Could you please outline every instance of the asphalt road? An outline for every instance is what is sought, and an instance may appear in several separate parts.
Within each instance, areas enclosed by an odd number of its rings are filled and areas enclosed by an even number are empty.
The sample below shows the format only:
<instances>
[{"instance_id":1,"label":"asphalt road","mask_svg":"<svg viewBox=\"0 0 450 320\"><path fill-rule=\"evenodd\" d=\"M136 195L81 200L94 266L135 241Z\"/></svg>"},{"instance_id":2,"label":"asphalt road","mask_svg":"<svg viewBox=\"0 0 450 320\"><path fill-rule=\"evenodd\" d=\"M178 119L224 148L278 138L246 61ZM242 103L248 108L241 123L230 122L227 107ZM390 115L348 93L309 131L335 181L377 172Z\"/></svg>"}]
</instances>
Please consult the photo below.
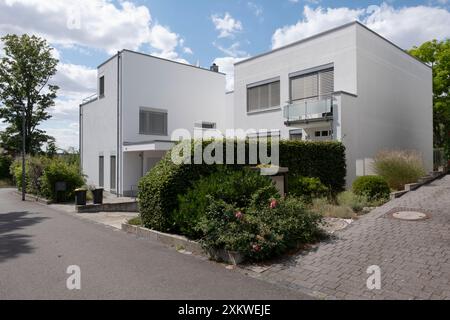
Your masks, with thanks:
<instances>
[{"instance_id":1,"label":"asphalt road","mask_svg":"<svg viewBox=\"0 0 450 320\"><path fill-rule=\"evenodd\" d=\"M47 206L34 202L22 202L12 189L0 189L0 299L309 299L305 295L252 278L235 271L226 269L218 264L180 253L157 242L136 238L135 236L78 218L67 212L61 212ZM70 275L65 272L70 265L79 265L81 272L81 290L68 290L66 286L67 279Z\"/></svg>"}]
</instances>

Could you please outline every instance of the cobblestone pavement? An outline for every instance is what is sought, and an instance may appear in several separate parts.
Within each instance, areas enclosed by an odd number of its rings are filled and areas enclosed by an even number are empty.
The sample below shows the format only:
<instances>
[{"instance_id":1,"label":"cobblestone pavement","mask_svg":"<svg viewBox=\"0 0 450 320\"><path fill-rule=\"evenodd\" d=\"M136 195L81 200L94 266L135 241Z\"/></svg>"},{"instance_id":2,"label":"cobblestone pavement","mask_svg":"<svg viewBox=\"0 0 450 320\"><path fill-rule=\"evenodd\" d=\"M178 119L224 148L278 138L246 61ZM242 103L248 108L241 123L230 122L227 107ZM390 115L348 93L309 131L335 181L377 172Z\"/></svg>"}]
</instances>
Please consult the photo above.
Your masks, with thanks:
<instances>
[{"instance_id":1,"label":"cobblestone pavement","mask_svg":"<svg viewBox=\"0 0 450 320\"><path fill-rule=\"evenodd\" d=\"M271 265L269 269L253 276L310 294L316 297L327 299L450 299L450 174L439 180L387 203L351 224L348 228L335 234L335 238L320 244L312 250L286 258ZM414 209L429 215L429 219L418 221L409 221L394 219L388 214L400 209ZM368 277L367 268L372 265L381 267L381 290L369 290L366 284Z\"/></svg>"}]
</instances>

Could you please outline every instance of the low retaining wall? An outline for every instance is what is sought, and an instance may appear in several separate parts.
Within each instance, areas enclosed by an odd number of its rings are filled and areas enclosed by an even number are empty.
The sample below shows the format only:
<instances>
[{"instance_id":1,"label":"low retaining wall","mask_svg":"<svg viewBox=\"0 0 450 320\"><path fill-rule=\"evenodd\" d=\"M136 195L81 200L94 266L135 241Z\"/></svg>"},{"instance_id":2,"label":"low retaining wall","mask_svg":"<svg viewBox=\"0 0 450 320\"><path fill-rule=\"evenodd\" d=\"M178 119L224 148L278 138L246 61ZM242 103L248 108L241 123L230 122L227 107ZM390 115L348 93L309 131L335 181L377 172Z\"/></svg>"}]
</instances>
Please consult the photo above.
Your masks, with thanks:
<instances>
[{"instance_id":1,"label":"low retaining wall","mask_svg":"<svg viewBox=\"0 0 450 320\"><path fill-rule=\"evenodd\" d=\"M165 233L134 225L123 223L121 229L128 233L134 234L138 237L159 241L164 244L170 246L177 248L182 248L197 255L205 255L216 260L222 261L236 265L244 261L243 257L240 254L223 250L219 250L205 251L201 244L195 241L190 240L183 236Z\"/></svg>"},{"instance_id":2,"label":"low retaining wall","mask_svg":"<svg viewBox=\"0 0 450 320\"><path fill-rule=\"evenodd\" d=\"M390 196L391 200L398 198L399 198L409 192L417 189L424 185L426 185L436 180L441 178L446 175L447 175L447 172L439 172L435 171L437 172L433 172L429 175L422 178L416 183L406 184L403 190L391 193Z\"/></svg>"},{"instance_id":3,"label":"low retaining wall","mask_svg":"<svg viewBox=\"0 0 450 320\"><path fill-rule=\"evenodd\" d=\"M30 194L26 194L25 197L26 200L29 201L34 201L39 202L45 204L51 204L52 202L51 200L45 199L45 198ZM14 192L16 195L21 197L22 195L23 194L19 191L14 191Z\"/></svg>"},{"instance_id":4,"label":"low retaining wall","mask_svg":"<svg viewBox=\"0 0 450 320\"><path fill-rule=\"evenodd\" d=\"M138 202L125 202L123 203L113 203L93 204L89 204L80 206L76 206L76 211L79 213L86 213L109 212L139 212L138 207Z\"/></svg>"}]
</instances>

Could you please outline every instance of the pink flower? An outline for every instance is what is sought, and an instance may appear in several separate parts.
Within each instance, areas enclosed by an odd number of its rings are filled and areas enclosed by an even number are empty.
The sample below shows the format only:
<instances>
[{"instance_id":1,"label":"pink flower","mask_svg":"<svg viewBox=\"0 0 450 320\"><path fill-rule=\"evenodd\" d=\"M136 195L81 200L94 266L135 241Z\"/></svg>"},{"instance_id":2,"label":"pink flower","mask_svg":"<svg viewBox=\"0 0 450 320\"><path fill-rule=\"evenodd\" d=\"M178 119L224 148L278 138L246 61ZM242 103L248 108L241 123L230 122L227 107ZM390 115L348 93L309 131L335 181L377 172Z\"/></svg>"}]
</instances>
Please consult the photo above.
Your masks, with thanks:
<instances>
[{"instance_id":1,"label":"pink flower","mask_svg":"<svg viewBox=\"0 0 450 320\"><path fill-rule=\"evenodd\" d=\"M235 217L240 220L241 219L243 218L243 213L241 211L237 211L236 213L235 211Z\"/></svg>"},{"instance_id":2,"label":"pink flower","mask_svg":"<svg viewBox=\"0 0 450 320\"><path fill-rule=\"evenodd\" d=\"M271 200L270 204L270 208L273 209L277 207L278 203L276 199L272 199L274 200Z\"/></svg>"},{"instance_id":3,"label":"pink flower","mask_svg":"<svg viewBox=\"0 0 450 320\"><path fill-rule=\"evenodd\" d=\"M261 250L261 246L257 244L253 244L252 246L252 250L255 252L259 252Z\"/></svg>"}]
</instances>

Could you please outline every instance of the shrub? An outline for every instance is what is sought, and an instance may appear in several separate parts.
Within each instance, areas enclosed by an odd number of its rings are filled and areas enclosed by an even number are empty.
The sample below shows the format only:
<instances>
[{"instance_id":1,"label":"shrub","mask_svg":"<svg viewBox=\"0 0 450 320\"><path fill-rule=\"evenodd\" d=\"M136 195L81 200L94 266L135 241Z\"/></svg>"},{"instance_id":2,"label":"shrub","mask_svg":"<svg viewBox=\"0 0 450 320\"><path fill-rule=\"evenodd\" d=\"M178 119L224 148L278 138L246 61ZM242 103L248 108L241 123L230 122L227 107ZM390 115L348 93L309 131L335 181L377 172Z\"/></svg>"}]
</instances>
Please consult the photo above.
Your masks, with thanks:
<instances>
[{"instance_id":1,"label":"shrub","mask_svg":"<svg viewBox=\"0 0 450 320\"><path fill-rule=\"evenodd\" d=\"M318 198L313 200L312 211L317 213L324 217L329 217L345 219L352 219L356 217L355 212L349 206L345 205L336 205L329 203L328 198Z\"/></svg>"},{"instance_id":2,"label":"shrub","mask_svg":"<svg viewBox=\"0 0 450 320\"><path fill-rule=\"evenodd\" d=\"M214 172L217 166L202 164L174 164L171 160L171 153L169 152L155 167L140 180L138 197L140 202L140 210L143 222L146 227L164 231L170 230L174 227L173 212L178 209L177 195L184 194L200 176L206 176ZM280 166L289 167L288 185L291 177L298 176L318 177L334 193L344 190L346 169L345 162L345 148L340 142L315 142L293 141L280 141ZM237 141L233 141L235 150ZM224 147L224 159L227 157ZM211 142L203 142L204 146ZM248 142L246 142L246 150L248 150ZM236 159L237 152L233 152Z\"/></svg>"},{"instance_id":3,"label":"shrub","mask_svg":"<svg viewBox=\"0 0 450 320\"><path fill-rule=\"evenodd\" d=\"M202 240L203 245L208 249L224 249L238 252L252 260L260 260L284 253L288 249L296 247L300 244L314 241L319 234L319 224L321 220L320 216L307 210L302 202L294 198L289 198L277 201L275 206L267 204L259 208L249 208L245 211L240 210L220 199L218 201L209 196L209 205L205 215L201 221L200 226L205 236Z\"/></svg>"},{"instance_id":4,"label":"shrub","mask_svg":"<svg viewBox=\"0 0 450 320\"><path fill-rule=\"evenodd\" d=\"M377 154L374 160L374 168L376 173L384 178L392 189L397 190L403 189L405 184L417 182L419 178L425 175L425 171L421 155L416 151L410 151L393 150L389 151L382 151Z\"/></svg>"},{"instance_id":5,"label":"shrub","mask_svg":"<svg viewBox=\"0 0 450 320\"><path fill-rule=\"evenodd\" d=\"M380 176L362 176L355 179L352 186L353 192L357 195L362 196L366 196L370 200L375 200L389 197L390 189L388 184L384 178Z\"/></svg>"},{"instance_id":6,"label":"shrub","mask_svg":"<svg viewBox=\"0 0 450 320\"><path fill-rule=\"evenodd\" d=\"M313 198L317 198L327 196L329 189L323 184L321 182L319 178L307 177L301 177L296 176L288 180L288 184L290 180L289 190L288 188L289 194L299 197L303 197L305 200L310 202Z\"/></svg>"},{"instance_id":7,"label":"shrub","mask_svg":"<svg viewBox=\"0 0 450 320\"><path fill-rule=\"evenodd\" d=\"M40 179L42 186L42 194L48 199L55 201L70 201L74 199L74 189L81 187L85 184L84 177L80 173L78 167L68 164L63 161L54 158L44 170ZM66 191L56 194L55 185L58 182L66 182Z\"/></svg>"},{"instance_id":8,"label":"shrub","mask_svg":"<svg viewBox=\"0 0 450 320\"><path fill-rule=\"evenodd\" d=\"M9 179L12 177L10 171L10 167L13 161L11 156L7 155L0 155L0 179Z\"/></svg>"},{"instance_id":9,"label":"shrub","mask_svg":"<svg viewBox=\"0 0 450 320\"><path fill-rule=\"evenodd\" d=\"M337 195L336 199L338 204L341 206L346 206L351 208L354 212L358 213L362 211L364 207L368 207L372 205L372 203L368 198L366 195L358 195L350 191L346 191Z\"/></svg>"},{"instance_id":10,"label":"shrub","mask_svg":"<svg viewBox=\"0 0 450 320\"><path fill-rule=\"evenodd\" d=\"M193 184L186 194L178 196L179 209L174 212L173 216L175 227L179 229L184 235L195 238L202 235L198 229L198 222L204 215L209 204L210 197L216 200L222 200L226 203L233 205L236 208L245 208L251 204L256 206L261 203L267 203L270 199L279 197L278 193L272 182L268 177L259 175L259 172L245 168L239 170L223 166L219 166L217 171L208 176L202 178Z\"/></svg>"}]
</instances>

